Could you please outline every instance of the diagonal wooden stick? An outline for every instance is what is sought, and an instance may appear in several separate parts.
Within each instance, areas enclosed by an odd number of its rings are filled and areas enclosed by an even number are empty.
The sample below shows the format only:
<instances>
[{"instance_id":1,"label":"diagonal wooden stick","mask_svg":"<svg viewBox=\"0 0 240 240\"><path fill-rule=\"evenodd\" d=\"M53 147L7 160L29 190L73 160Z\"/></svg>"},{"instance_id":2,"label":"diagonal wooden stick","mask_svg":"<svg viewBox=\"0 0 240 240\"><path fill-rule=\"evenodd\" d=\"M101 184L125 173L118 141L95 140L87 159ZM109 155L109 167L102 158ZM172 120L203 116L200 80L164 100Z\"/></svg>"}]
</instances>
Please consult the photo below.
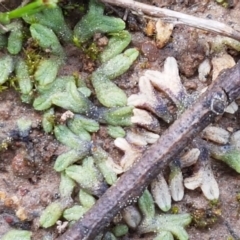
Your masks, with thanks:
<instances>
[{"instance_id":1,"label":"diagonal wooden stick","mask_svg":"<svg viewBox=\"0 0 240 240\"><path fill-rule=\"evenodd\" d=\"M164 133L158 141L147 150L139 161L117 181L115 185L109 188L106 192L88 212L68 230L57 239L61 240L72 240L87 239L92 240L113 218L120 210L136 201L143 191L150 183L169 163L173 158L179 154L187 144L190 141L202 130L214 120L216 116L223 114L226 106L240 95L240 61L232 68L224 71L218 78L198 100L194 105L183 113L180 118L175 121Z\"/></svg>"},{"instance_id":2,"label":"diagonal wooden stick","mask_svg":"<svg viewBox=\"0 0 240 240\"><path fill-rule=\"evenodd\" d=\"M186 14L167 9L155 7L150 5L144 4L143 3L131 0L101 0L101 2L110 4L118 6L132 10L138 13L143 13L150 16L160 18L172 18L172 21L176 24L183 24L200 29L201 29L217 33L226 36L230 37L236 40L240 41L240 33L229 26L223 23L216 21L208 19L200 18L196 17Z\"/></svg>"}]
</instances>

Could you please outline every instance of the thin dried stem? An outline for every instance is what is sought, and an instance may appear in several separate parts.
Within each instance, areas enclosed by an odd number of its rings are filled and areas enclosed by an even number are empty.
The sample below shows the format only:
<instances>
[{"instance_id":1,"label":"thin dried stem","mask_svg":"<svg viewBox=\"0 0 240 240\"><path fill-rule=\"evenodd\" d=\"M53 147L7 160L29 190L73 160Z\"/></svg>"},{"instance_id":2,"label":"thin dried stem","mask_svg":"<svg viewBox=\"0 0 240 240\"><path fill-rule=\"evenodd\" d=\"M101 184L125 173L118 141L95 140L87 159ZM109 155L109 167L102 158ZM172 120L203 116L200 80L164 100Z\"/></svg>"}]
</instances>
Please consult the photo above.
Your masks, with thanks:
<instances>
[{"instance_id":1,"label":"thin dried stem","mask_svg":"<svg viewBox=\"0 0 240 240\"><path fill-rule=\"evenodd\" d=\"M101 0L101 2L110 4L129 9L138 13L139 14L145 14L154 17L159 18L163 18L172 19L173 24L183 24L200 29L201 29L217 33L226 36L230 37L236 40L240 41L240 33L229 26L223 23L216 21L197 17L182 13L167 9L155 7L155 6L148 5L143 3L131 0Z\"/></svg>"}]
</instances>

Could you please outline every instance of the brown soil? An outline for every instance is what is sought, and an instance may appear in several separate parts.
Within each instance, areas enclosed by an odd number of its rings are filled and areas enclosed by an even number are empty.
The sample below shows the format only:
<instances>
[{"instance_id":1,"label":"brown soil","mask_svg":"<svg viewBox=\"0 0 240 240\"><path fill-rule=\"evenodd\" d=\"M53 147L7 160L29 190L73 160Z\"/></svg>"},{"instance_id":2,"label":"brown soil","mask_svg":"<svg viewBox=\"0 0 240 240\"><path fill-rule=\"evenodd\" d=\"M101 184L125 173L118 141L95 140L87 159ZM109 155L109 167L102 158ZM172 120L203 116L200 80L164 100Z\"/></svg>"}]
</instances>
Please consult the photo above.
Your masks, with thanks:
<instances>
[{"instance_id":1,"label":"brown soil","mask_svg":"<svg viewBox=\"0 0 240 240\"><path fill-rule=\"evenodd\" d=\"M54 160L63 150L65 146L60 146L53 136L45 134L41 127L41 113L34 111L32 107L21 103L19 96L14 90L10 89L0 94L0 142L9 138L13 139L8 148L0 153L0 237L11 228L30 229L33 233L33 239L54 239L57 235L56 227L45 230L38 227L37 220L42 210L51 202L59 198L59 175L53 169ZM189 92L199 91L211 83L210 79L205 83L198 81L197 69L199 64L207 57L211 59L214 55L206 55L206 48L215 36L214 34L181 25L177 25L174 29L171 40L164 48L159 49L155 46L154 39L145 35L142 28L133 23L142 20L132 15L128 27L135 30L138 26L137 31L131 31L133 39L131 45L142 49L142 54L132 68L125 74L115 81L128 95L139 92L137 85L139 77L145 69L161 70L165 59L169 56L175 57L179 64L182 81ZM237 195L240 191L240 175L222 163L212 160L212 167L220 189L220 198L217 204L213 205L206 200L200 190L190 191L186 189L183 201L173 204L178 206L180 212L192 213L198 221L193 222L187 231L191 239L197 240L208 239L215 240L224 239L240 239L240 203L237 199ZM174 3L179 1L153 1L144 2L166 7L178 11L205 18L209 18L226 23L239 30L240 3L236 4L234 8L228 9L219 6L213 0L203 1L184 1L189 3ZM66 75L76 71L80 72L82 76L86 76L98 65L88 60L75 47L66 46L68 58L66 66L61 70L61 74ZM121 152L114 147L112 138L107 135L105 126L102 126L99 132L93 135L93 139L112 155L117 161L121 156ZM230 127L235 131L240 129L239 111L233 115L227 114L217 121L217 125L226 129ZM16 125L16 121L23 117L32 121L31 133L25 138L20 137ZM132 233L123 239L140 238L136 233ZM228 49L235 59L239 60L239 53ZM142 45L148 43L152 49L146 53ZM184 172L185 176L191 175L191 169ZM161 132L165 131L167 124L161 123L163 127ZM147 239L144 235L141 239Z\"/></svg>"}]
</instances>

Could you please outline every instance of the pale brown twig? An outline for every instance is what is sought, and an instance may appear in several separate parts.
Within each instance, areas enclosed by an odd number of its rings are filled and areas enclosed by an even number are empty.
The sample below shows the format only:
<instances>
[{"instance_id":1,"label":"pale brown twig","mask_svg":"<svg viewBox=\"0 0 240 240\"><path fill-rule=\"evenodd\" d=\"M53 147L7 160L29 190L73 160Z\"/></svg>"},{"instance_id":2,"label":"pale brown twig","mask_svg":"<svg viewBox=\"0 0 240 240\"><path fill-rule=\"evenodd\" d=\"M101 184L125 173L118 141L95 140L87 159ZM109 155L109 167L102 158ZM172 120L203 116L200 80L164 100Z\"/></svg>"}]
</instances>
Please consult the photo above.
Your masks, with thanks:
<instances>
[{"instance_id":1,"label":"pale brown twig","mask_svg":"<svg viewBox=\"0 0 240 240\"><path fill-rule=\"evenodd\" d=\"M157 7L149 5L139 2L131 0L101 0L101 2L106 3L117 6L132 10L140 14L145 14L153 17L160 18L172 18L172 22L175 24L183 24L200 29L201 29L217 33L226 36L230 37L236 40L240 41L240 33L229 26L223 23L216 21L208 19L201 18L178 12L171 10Z\"/></svg>"}]
</instances>

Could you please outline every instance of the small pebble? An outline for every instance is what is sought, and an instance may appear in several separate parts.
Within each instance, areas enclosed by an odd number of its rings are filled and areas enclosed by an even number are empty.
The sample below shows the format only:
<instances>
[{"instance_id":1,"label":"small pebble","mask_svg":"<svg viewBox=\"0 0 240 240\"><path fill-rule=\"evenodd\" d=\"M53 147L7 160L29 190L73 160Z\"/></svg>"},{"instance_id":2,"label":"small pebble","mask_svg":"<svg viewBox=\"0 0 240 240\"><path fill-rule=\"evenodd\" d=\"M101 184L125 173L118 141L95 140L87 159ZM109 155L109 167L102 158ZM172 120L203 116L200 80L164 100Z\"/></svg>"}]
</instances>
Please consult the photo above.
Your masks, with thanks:
<instances>
[{"instance_id":1,"label":"small pebble","mask_svg":"<svg viewBox=\"0 0 240 240\"><path fill-rule=\"evenodd\" d=\"M202 135L203 138L219 144L227 144L229 141L230 136L229 132L222 128L213 126L208 126L203 130Z\"/></svg>"},{"instance_id":2,"label":"small pebble","mask_svg":"<svg viewBox=\"0 0 240 240\"><path fill-rule=\"evenodd\" d=\"M12 169L13 171L16 176L24 177L29 178L32 176L33 172L33 167L28 159L27 160L25 154L19 153L12 159L12 165L11 163Z\"/></svg>"},{"instance_id":3,"label":"small pebble","mask_svg":"<svg viewBox=\"0 0 240 240\"><path fill-rule=\"evenodd\" d=\"M159 55L158 50L158 49L155 43L150 41L148 41L144 42L141 46L141 50L144 56L146 56L150 62L156 61Z\"/></svg>"},{"instance_id":4,"label":"small pebble","mask_svg":"<svg viewBox=\"0 0 240 240\"><path fill-rule=\"evenodd\" d=\"M188 81L184 82L184 85L187 90L196 90L197 88L197 83L192 81Z\"/></svg>"}]
</instances>

